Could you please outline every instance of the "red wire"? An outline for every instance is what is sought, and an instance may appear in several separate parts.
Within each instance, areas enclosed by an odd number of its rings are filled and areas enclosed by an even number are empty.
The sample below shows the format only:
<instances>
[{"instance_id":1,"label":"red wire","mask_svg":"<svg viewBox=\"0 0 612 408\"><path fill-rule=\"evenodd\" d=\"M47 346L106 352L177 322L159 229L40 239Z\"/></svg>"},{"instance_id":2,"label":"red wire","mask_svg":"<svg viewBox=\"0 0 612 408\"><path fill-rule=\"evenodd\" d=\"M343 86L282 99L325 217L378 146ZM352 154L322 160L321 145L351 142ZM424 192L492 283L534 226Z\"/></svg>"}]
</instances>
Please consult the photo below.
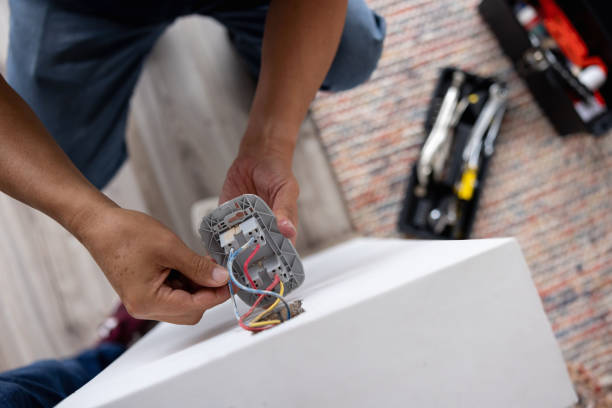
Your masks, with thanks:
<instances>
[{"instance_id":1,"label":"red wire","mask_svg":"<svg viewBox=\"0 0 612 408\"><path fill-rule=\"evenodd\" d=\"M244 322L244 319L251 315L260 302L264 299L265 295L261 294L256 301L247 312L240 317L239 324L242 328L246 330L255 332L264 330L272 326L267 326L255 328L247 326ZM273 282L266 288L266 292L272 290L276 286L277 286L280 281L279 275L275 275Z\"/></svg>"},{"instance_id":2,"label":"red wire","mask_svg":"<svg viewBox=\"0 0 612 408\"><path fill-rule=\"evenodd\" d=\"M239 322L240 327L244 329L245 330L253 332L259 332L265 330L272 326L266 327L260 327L256 328L250 327L241 322Z\"/></svg>"},{"instance_id":3,"label":"red wire","mask_svg":"<svg viewBox=\"0 0 612 408\"><path fill-rule=\"evenodd\" d=\"M248 331L257 332L265 330L271 327L272 325L263 327L259 327L255 328L249 326L244 323L244 319L251 315L252 313L262 300L264 299L265 295L261 294L256 301L246 313L242 315L239 321L240 327ZM245 261L243 268L244 273L250 283L252 288L257 288L253 280L248 271L248 266L250 262L259 250L261 245L258 243L252 252ZM269 291L276 287L280 281L279 275L275 275L273 282L265 289Z\"/></svg>"},{"instance_id":4,"label":"red wire","mask_svg":"<svg viewBox=\"0 0 612 408\"><path fill-rule=\"evenodd\" d=\"M253 289L257 289L255 283L251 277L248 271L248 266L253 257L254 257L259 250L260 248L260 244L257 244L253 251L252 252L248 257L244 263L243 268L244 273L247 278Z\"/></svg>"}]
</instances>

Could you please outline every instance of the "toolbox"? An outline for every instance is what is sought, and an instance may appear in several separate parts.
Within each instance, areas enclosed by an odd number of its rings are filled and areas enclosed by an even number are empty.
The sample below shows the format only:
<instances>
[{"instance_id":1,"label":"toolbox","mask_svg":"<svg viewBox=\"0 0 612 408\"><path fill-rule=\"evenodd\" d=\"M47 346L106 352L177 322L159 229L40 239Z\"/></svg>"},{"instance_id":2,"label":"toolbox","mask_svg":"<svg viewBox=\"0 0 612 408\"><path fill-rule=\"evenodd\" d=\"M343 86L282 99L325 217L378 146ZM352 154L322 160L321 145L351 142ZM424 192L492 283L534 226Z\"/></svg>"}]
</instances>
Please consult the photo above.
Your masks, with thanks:
<instances>
[{"instance_id":1,"label":"toolbox","mask_svg":"<svg viewBox=\"0 0 612 408\"><path fill-rule=\"evenodd\" d=\"M612 127L612 112L608 107L612 107L612 81L607 81L608 67L612 67L612 32L604 20L609 18L612 7L612 2L600 0L483 0L479 6L479 11L500 43L505 53L513 62L519 74L524 80L542 110L560 135L586 131L596 135L602 134Z\"/></svg>"},{"instance_id":2,"label":"toolbox","mask_svg":"<svg viewBox=\"0 0 612 408\"><path fill-rule=\"evenodd\" d=\"M483 186L487 167L494 150L494 144L498 134L505 110L507 93L505 85L493 78L480 77L455 68L450 67L443 69L431 100L424 125L425 139L419 158L412 169L398 223L399 232L419 237L433 239L463 239L469 237Z\"/></svg>"}]
</instances>

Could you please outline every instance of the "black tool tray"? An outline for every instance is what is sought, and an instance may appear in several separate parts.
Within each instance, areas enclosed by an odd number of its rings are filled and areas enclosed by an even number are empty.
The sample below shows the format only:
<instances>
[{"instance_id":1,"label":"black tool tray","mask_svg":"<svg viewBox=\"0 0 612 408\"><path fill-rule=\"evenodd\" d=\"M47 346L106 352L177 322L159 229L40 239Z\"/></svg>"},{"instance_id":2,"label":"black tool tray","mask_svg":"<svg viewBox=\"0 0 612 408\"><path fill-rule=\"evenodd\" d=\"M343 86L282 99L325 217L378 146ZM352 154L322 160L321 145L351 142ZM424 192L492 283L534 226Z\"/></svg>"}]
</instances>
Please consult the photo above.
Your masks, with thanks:
<instances>
[{"instance_id":1,"label":"black tool tray","mask_svg":"<svg viewBox=\"0 0 612 408\"><path fill-rule=\"evenodd\" d=\"M529 52L534 51L526 31L517 20L513 11L516 0L483 0L479 6L480 13L498 40L505 53L513 62L519 74L524 80L542 110L560 135L565 135L578 132L589 132L596 135L602 134L612 127L612 112L609 110L598 115L587 122L583 121L576 111L562 79L550 67L543 70L534 69L525 62ZM612 12L612 4L607 0L556 0L556 4L563 10L583 39L591 54L601 57L610 70L608 76L612 75L612 41L609 29L602 19L609 17L610 13L600 14L604 11ZM612 80L609 78L599 90L609 108L612 109Z\"/></svg>"},{"instance_id":2,"label":"black tool tray","mask_svg":"<svg viewBox=\"0 0 612 408\"><path fill-rule=\"evenodd\" d=\"M481 96L479 102L470 106L462 116L455 129L454 137L449 158L447 177L440 183L432 183L427 190L427 194L423 197L419 197L414 193L417 180L416 164L413 166L400 216L398 222L398 231L413 236L429 239L464 239L469 237L472 228L490 157L481 153L481 160L477 177L477 183L472 199L468 201L459 201L460 212L457 222L453 228L448 228L440 234L436 234L428 225L427 216L442 200L455 196L455 182L462 169L462 153L471 132L473 126L485 103L489 87L495 82L506 87L495 79L481 77L464 72L465 76L460 98L471 93L476 93ZM450 86L453 74L456 68L449 67L442 70L439 80L431 100L424 125L425 141L433 126L439 109L447 90Z\"/></svg>"}]
</instances>

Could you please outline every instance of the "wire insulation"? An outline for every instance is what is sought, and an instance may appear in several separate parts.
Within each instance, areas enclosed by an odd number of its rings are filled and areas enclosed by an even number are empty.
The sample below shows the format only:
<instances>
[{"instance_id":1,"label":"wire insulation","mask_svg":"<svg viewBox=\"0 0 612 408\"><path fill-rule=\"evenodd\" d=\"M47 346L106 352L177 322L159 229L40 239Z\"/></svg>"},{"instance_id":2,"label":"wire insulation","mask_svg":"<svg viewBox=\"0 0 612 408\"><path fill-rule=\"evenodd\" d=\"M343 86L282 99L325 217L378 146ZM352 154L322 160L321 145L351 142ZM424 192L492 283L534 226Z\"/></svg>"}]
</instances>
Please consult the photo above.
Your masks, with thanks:
<instances>
[{"instance_id":1,"label":"wire insulation","mask_svg":"<svg viewBox=\"0 0 612 408\"><path fill-rule=\"evenodd\" d=\"M252 314L255 309L264 298L264 295L260 295L256 301L246 313L241 316L239 322L243 324L245 319ZM259 327L272 324L277 324L282 322L277 320L262 322L256 326L250 325L256 320L253 320L246 325L250 327ZM270 290L274 288L280 281L279 277L276 275L274 281L270 284L266 290ZM279 299L277 299L274 304L275 306L279 303ZM261 319L261 315L257 317Z\"/></svg>"},{"instance_id":2,"label":"wire insulation","mask_svg":"<svg viewBox=\"0 0 612 408\"><path fill-rule=\"evenodd\" d=\"M290 319L291 317L290 307L283 297L277 293L272 291L262 290L250 288L238 281L233 272L233 264L237 256L246 248L251 245L254 239L252 238L241 247L236 250L232 248L230 251L228 263L227 265L230 278L233 284L242 290L251 293L261 295L269 295L279 299L284 305L287 311L287 319Z\"/></svg>"},{"instance_id":3,"label":"wire insulation","mask_svg":"<svg viewBox=\"0 0 612 408\"><path fill-rule=\"evenodd\" d=\"M255 238L252 238L237 250L230 249L227 266L230 278L228 285L233 304L234 312L236 318L239 324L243 329L254 332L262 331L282 322L278 319L265 321L259 321L263 316L271 311L282 301L287 311L287 319L291 318L290 307L283 297L284 291L284 285L277 274L271 284L264 290L257 289L255 284L248 271L248 265L260 248L259 243L245 261L243 271L252 287L252 289L239 282L233 273L233 263L241 252L253 244ZM259 294L258 298L248 311L244 315L240 316L235 298L234 285L240 289L250 293ZM247 324L243 320L252 314L255 309L259 304L267 295L277 298L274 303L264 311L258 315ZM280 283L279 293L272 291Z\"/></svg>"},{"instance_id":4,"label":"wire insulation","mask_svg":"<svg viewBox=\"0 0 612 408\"><path fill-rule=\"evenodd\" d=\"M281 299L277 299L274 303L265 310L258 315L252 320L249 322L249 326L254 327L258 327L264 323L265 322L258 322L262 317L271 311L279 304L280 300ZM284 286L283 284L278 277L278 275L276 275L276 279L274 280L278 280L280 284L280 289L279 293L282 297L284 293Z\"/></svg>"},{"instance_id":5,"label":"wire insulation","mask_svg":"<svg viewBox=\"0 0 612 408\"><path fill-rule=\"evenodd\" d=\"M248 280L251 285L252 288L257 289L257 287L254 281L250 275L248 271L248 266L253 257L256 255L260 248L260 244L257 244L252 252L248 257L244 263L243 268L244 273Z\"/></svg>"}]
</instances>

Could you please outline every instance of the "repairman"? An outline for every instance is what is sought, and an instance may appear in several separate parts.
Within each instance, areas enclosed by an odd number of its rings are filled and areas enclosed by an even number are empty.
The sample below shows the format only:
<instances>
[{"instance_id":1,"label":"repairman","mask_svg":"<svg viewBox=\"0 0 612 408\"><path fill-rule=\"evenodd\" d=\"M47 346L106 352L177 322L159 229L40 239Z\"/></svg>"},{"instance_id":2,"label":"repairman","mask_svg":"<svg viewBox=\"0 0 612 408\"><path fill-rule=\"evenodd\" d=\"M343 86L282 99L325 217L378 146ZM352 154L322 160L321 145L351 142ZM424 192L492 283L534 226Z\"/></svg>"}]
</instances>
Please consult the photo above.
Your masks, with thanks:
<instances>
[{"instance_id":1,"label":"repairman","mask_svg":"<svg viewBox=\"0 0 612 408\"><path fill-rule=\"evenodd\" d=\"M87 248L125 304L118 329L129 331L142 326L134 318L195 325L206 310L228 299L227 271L189 249L174 233L146 214L122 209L100 192L126 160L125 128L130 98L148 54L161 34L179 17L194 14L209 16L225 26L235 47L258 82L247 127L238 154L225 178L221 202L245 193L259 194L274 211L282 233L293 240L296 235L298 185L290 167L298 129L317 90L342 91L366 81L378 63L385 34L385 21L367 7L364 0L10 0L10 37L6 81L0 77L0 190L56 219ZM88 381L123 351L129 333L115 331L112 339L72 360L41 362L0 375L0 402L14 406L52 406ZM190 292L168 284L167 277L173 269L197 286Z\"/></svg>"}]
</instances>

